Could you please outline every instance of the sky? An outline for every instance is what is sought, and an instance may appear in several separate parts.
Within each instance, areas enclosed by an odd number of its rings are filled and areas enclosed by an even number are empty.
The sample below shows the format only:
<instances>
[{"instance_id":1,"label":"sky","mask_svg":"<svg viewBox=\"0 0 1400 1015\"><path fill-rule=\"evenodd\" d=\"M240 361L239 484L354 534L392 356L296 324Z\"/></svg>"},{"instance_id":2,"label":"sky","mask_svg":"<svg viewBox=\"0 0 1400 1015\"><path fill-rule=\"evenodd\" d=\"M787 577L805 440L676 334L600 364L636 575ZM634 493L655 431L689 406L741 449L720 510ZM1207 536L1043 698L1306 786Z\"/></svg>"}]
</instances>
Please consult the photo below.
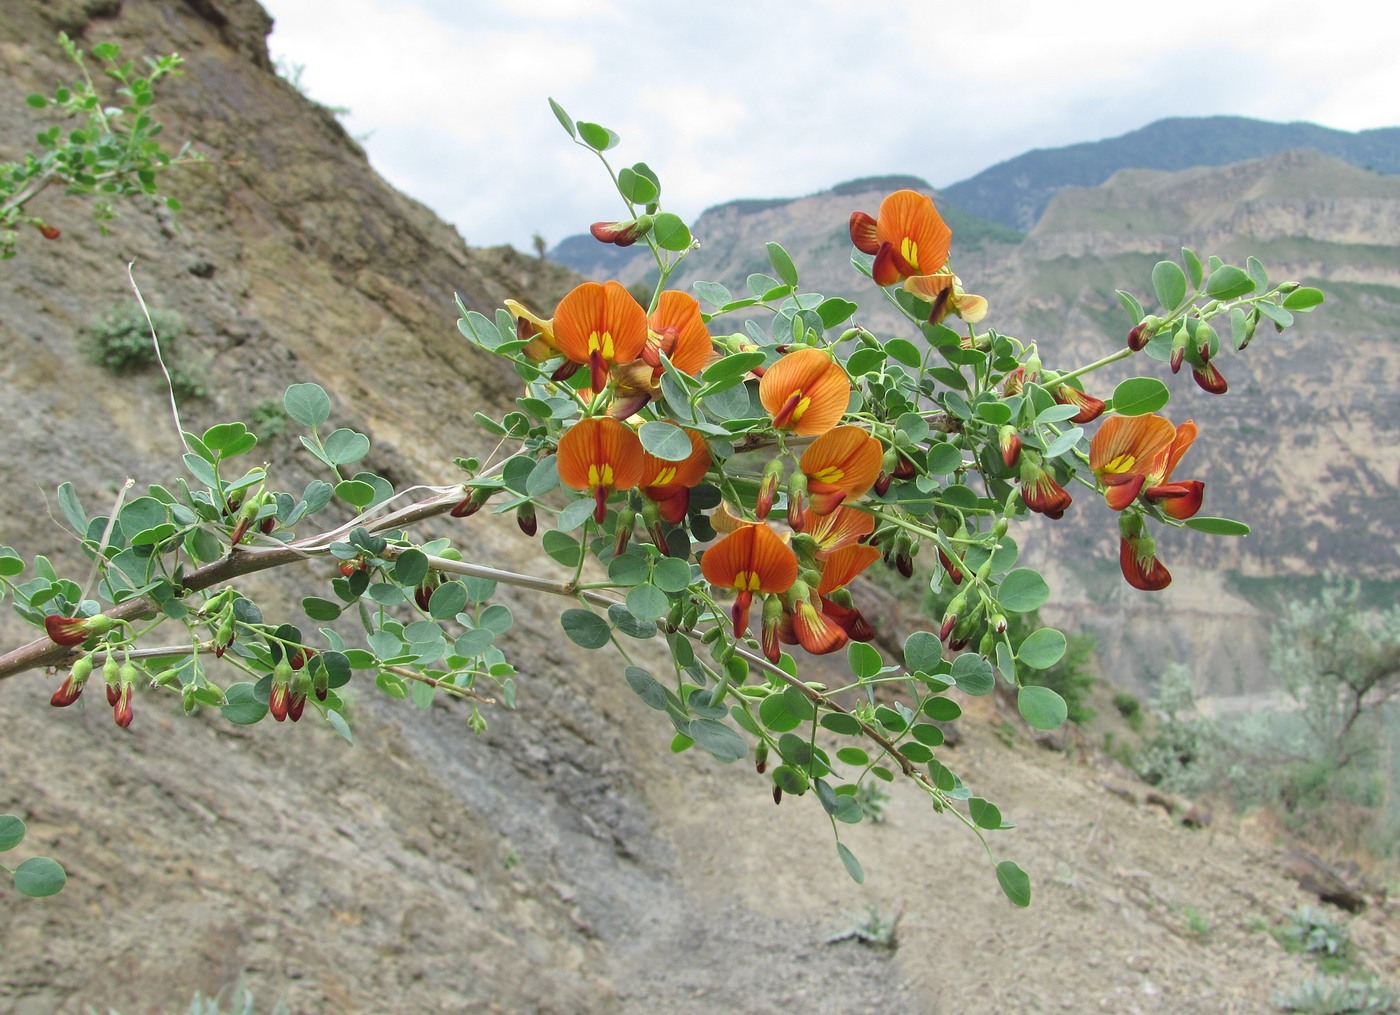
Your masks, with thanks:
<instances>
[{"instance_id":1,"label":"sky","mask_svg":"<svg viewBox=\"0 0 1400 1015\"><path fill-rule=\"evenodd\" d=\"M1303 120L1349 131L1400 124L1400 8L1342 0L1186 4L1083 1L984 0L976 5L897 0L710 0L706 4L615 0L261 0L275 20L269 51L311 98L349 111L341 117L383 177L451 222L474 247L507 243L528 251L538 233L549 245L626 211L596 157L572 144L547 106L551 96L576 119L604 124L622 137L609 156L616 168L644 160L661 178L663 207L692 222L704 208L737 198L799 197L863 175L910 174L944 187L1025 151L1117 136L1167 116L1239 115L1284 122Z\"/></svg>"}]
</instances>

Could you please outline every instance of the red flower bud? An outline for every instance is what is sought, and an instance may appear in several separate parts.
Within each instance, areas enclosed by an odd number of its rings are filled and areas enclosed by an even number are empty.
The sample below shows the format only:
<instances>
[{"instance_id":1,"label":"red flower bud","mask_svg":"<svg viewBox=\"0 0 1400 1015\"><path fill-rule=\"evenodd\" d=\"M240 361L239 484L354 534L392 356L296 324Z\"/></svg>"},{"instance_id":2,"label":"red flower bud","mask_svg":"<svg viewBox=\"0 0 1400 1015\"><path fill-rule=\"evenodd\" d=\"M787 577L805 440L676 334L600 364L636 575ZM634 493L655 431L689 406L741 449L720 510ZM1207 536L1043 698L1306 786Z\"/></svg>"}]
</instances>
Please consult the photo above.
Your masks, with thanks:
<instances>
[{"instance_id":1,"label":"red flower bud","mask_svg":"<svg viewBox=\"0 0 1400 1015\"><path fill-rule=\"evenodd\" d=\"M113 704L113 710L114 720L119 727L126 728L131 724L133 717L133 712L131 699L133 687L128 683L121 686L117 699ZM109 700L111 697L111 685L109 685Z\"/></svg>"},{"instance_id":2,"label":"red flower bud","mask_svg":"<svg viewBox=\"0 0 1400 1015\"><path fill-rule=\"evenodd\" d=\"M81 694L84 684L82 680L75 680L73 674L69 674L51 697L50 704L56 707L65 707L75 702Z\"/></svg>"},{"instance_id":3,"label":"red flower bud","mask_svg":"<svg viewBox=\"0 0 1400 1015\"><path fill-rule=\"evenodd\" d=\"M50 225L44 224L40 224L38 228L41 234L45 239L52 240L57 240L61 235L61 230Z\"/></svg>"}]
</instances>

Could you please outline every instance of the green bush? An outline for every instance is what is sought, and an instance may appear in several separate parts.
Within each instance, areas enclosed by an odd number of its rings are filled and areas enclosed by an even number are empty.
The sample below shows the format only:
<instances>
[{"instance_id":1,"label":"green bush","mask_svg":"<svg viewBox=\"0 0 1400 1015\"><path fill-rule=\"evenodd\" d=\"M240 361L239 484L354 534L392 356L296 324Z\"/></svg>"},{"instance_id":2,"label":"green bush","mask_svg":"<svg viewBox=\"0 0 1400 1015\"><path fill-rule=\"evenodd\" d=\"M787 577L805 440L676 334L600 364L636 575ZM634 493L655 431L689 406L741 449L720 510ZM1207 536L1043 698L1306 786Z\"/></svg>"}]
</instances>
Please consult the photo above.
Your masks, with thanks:
<instances>
[{"instance_id":1,"label":"green bush","mask_svg":"<svg viewBox=\"0 0 1400 1015\"><path fill-rule=\"evenodd\" d=\"M1113 697L1112 702L1115 708L1133 730L1140 731L1144 723L1144 717L1141 702L1137 697L1128 692L1116 692Z\"/></svg>"},{"instance_id":2,"label":"green bush","mask_svg":"<svg viewBox=\"0 0 1400 1015\"><path fill-rule=\"evenodd\" d=\"M123 304L108 311L86 329L84 351L90 361L116 374L136 373L153 367L157 364L156 350L151 337L150 325L138 305ZM179 315L172 312L152 311L151 319L167 359L172 358L176 341L183 331L183 323Z\"/></svg>"}]
</instances>

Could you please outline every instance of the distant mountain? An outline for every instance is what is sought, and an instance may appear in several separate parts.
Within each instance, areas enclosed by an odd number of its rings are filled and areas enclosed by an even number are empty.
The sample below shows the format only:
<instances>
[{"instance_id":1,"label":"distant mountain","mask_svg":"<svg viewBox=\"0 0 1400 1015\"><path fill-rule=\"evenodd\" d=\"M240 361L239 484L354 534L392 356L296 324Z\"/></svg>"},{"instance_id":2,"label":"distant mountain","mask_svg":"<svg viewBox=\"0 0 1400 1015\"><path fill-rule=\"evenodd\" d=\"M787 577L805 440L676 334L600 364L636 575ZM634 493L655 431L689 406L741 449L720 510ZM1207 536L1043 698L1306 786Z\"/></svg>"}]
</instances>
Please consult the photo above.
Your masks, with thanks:
<instances>
[{"instance_id":1,"label":"distant mountain","mask_svg":"<svg viewBox=\"0 0 1400 1015\"><path fill-rule=\"evenodd\" d=\"M1122 169L1182 170L1199 166L1219 166L1271 156L1289 150L1312 150L1381 174L1400 174L1400 126L1351 133L1304 122L1283 124L1238 117L1167 118L1119 137L1049 149L1036 149L995 165L968 179L937 190L918 177L889 175L867 177L839 184L822 193L840 197L909 188L937 194L938 206L966 249L987 240L1015 242L1038 223L1052 195L1071 187L1097 187ZM548 253L549 259L587 276L635 281L645 273L638 251L607 246L584 234L567 238ZM702 214L729 212L746 215L788 204L798 198L742 199L715 206Z\"/></svg>"},{"instance_id":2,"label":"distant mountain","mask_svg":"<svg viewBox=\"0 0 1400 1015\"><path fill-rule=\"evenodd\" d=\"M1095 187L1123 168L1136 168L1174 171L1199 166L1217 166L1270 156L1286 150L1310 150L1333 156L1355 166L1387 174L1400 173L1400 126L1351 133L1302 122L1283 124L1238 117L1222 116L1198 118L1168 118L1115 138L1050 149L1036 149L996 165L967 180L941 189L946 201L988 220L1024 231L1034 228L1052 195L1067 187Z\"/></svg>"}]
</instances>

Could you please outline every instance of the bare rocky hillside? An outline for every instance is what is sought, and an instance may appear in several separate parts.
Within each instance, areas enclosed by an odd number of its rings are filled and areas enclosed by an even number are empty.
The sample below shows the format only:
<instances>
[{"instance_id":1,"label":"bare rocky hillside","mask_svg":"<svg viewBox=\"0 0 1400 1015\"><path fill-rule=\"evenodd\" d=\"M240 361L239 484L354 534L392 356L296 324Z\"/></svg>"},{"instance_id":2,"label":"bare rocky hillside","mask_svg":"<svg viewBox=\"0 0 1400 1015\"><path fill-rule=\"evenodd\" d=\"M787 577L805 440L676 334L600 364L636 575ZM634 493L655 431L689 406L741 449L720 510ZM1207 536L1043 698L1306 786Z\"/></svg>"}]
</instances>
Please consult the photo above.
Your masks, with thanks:
<instances>
[{"instance_id":1,"label":"bare rocky hillside","mask_svg":"<svg viewBox=\"0 0 1400 1015\"><path fill-rule=\"evenodd\" d=\"M71 876L66 890L43 901L0 892L0 1010L22 1014L185 1011L192 995L247 984L264 1008L283 998L292 1012L1002 1012L1268 1012L1276 993L1312 972L1261 929L1310 899L1280 873L1281 847L1265 831L1223 820L1190 830L1152 805L1127 773L996 734L1003 717L981 708L946 761L1019 826L995 842L1033 875L1036 901L1024 912L1006 903L976 837L909 794L896 794L886 823L861 825L846 836L870 876L861 888L843 874L821 809L799 798L774 809L766 781L745 764L668 753L670 733L624 684L613 659L567 646L549 605L510 595L517 619L509 637L522 669L518 711L492 710L487 734L472 736L461 705L420 711L362 688L351 710L355 746L313 723L233 727L213 713L185 719L173 699L142 694L132 728L117 730L102 707L50 708L56 674L28 673L0 681L0 810L25 815L31 830L22 850L59 857ZM314 380L333 394L335 422L369 432L377 447L369 466L403 486L452 482L451 457L487 448L470 415L510 397L511 374L469 352L456 333L452 293L485 311L509 294L551 306L572 279L512 250L472 251L453 230L379 180L334 119L272 74L265 46L268 17L250 0L11 0L0 23L0 156L13 156L38 125L22 96L70 76L53 37L63 28L87 46L110 38L132 54L180 51L189 61L186 75L165 87L161 108L171 138L192 138L209 161L173 178L186 211L177 220L129 206L103 239L80 201L46 195L45 215L65 232L58 243L31 242L0 268L0 543L74 562L69 540L39 498L69 479L93 512L128 478L168 483L178 444L154 374L115 379L82 358L82 329L127 296L130 260L148 302L184 318L183 350L206 368L210 398L187 404L187 429L250 415L292 382ZM507 520L479 516L465 523L485 560L523 570L538 564L539 550ZM1369 964L1395 975L1400 939L1389 908L1373 904L1352 930ZM896 951L830 941L873 909L898 922ZM293 438L283 435L267 448L274 472L292 487L308 478ZM9 643L30 635L7 615L0 629ZM295 578L312 586L328 577L310 565Z\"/></svg>"}]
</instances>

